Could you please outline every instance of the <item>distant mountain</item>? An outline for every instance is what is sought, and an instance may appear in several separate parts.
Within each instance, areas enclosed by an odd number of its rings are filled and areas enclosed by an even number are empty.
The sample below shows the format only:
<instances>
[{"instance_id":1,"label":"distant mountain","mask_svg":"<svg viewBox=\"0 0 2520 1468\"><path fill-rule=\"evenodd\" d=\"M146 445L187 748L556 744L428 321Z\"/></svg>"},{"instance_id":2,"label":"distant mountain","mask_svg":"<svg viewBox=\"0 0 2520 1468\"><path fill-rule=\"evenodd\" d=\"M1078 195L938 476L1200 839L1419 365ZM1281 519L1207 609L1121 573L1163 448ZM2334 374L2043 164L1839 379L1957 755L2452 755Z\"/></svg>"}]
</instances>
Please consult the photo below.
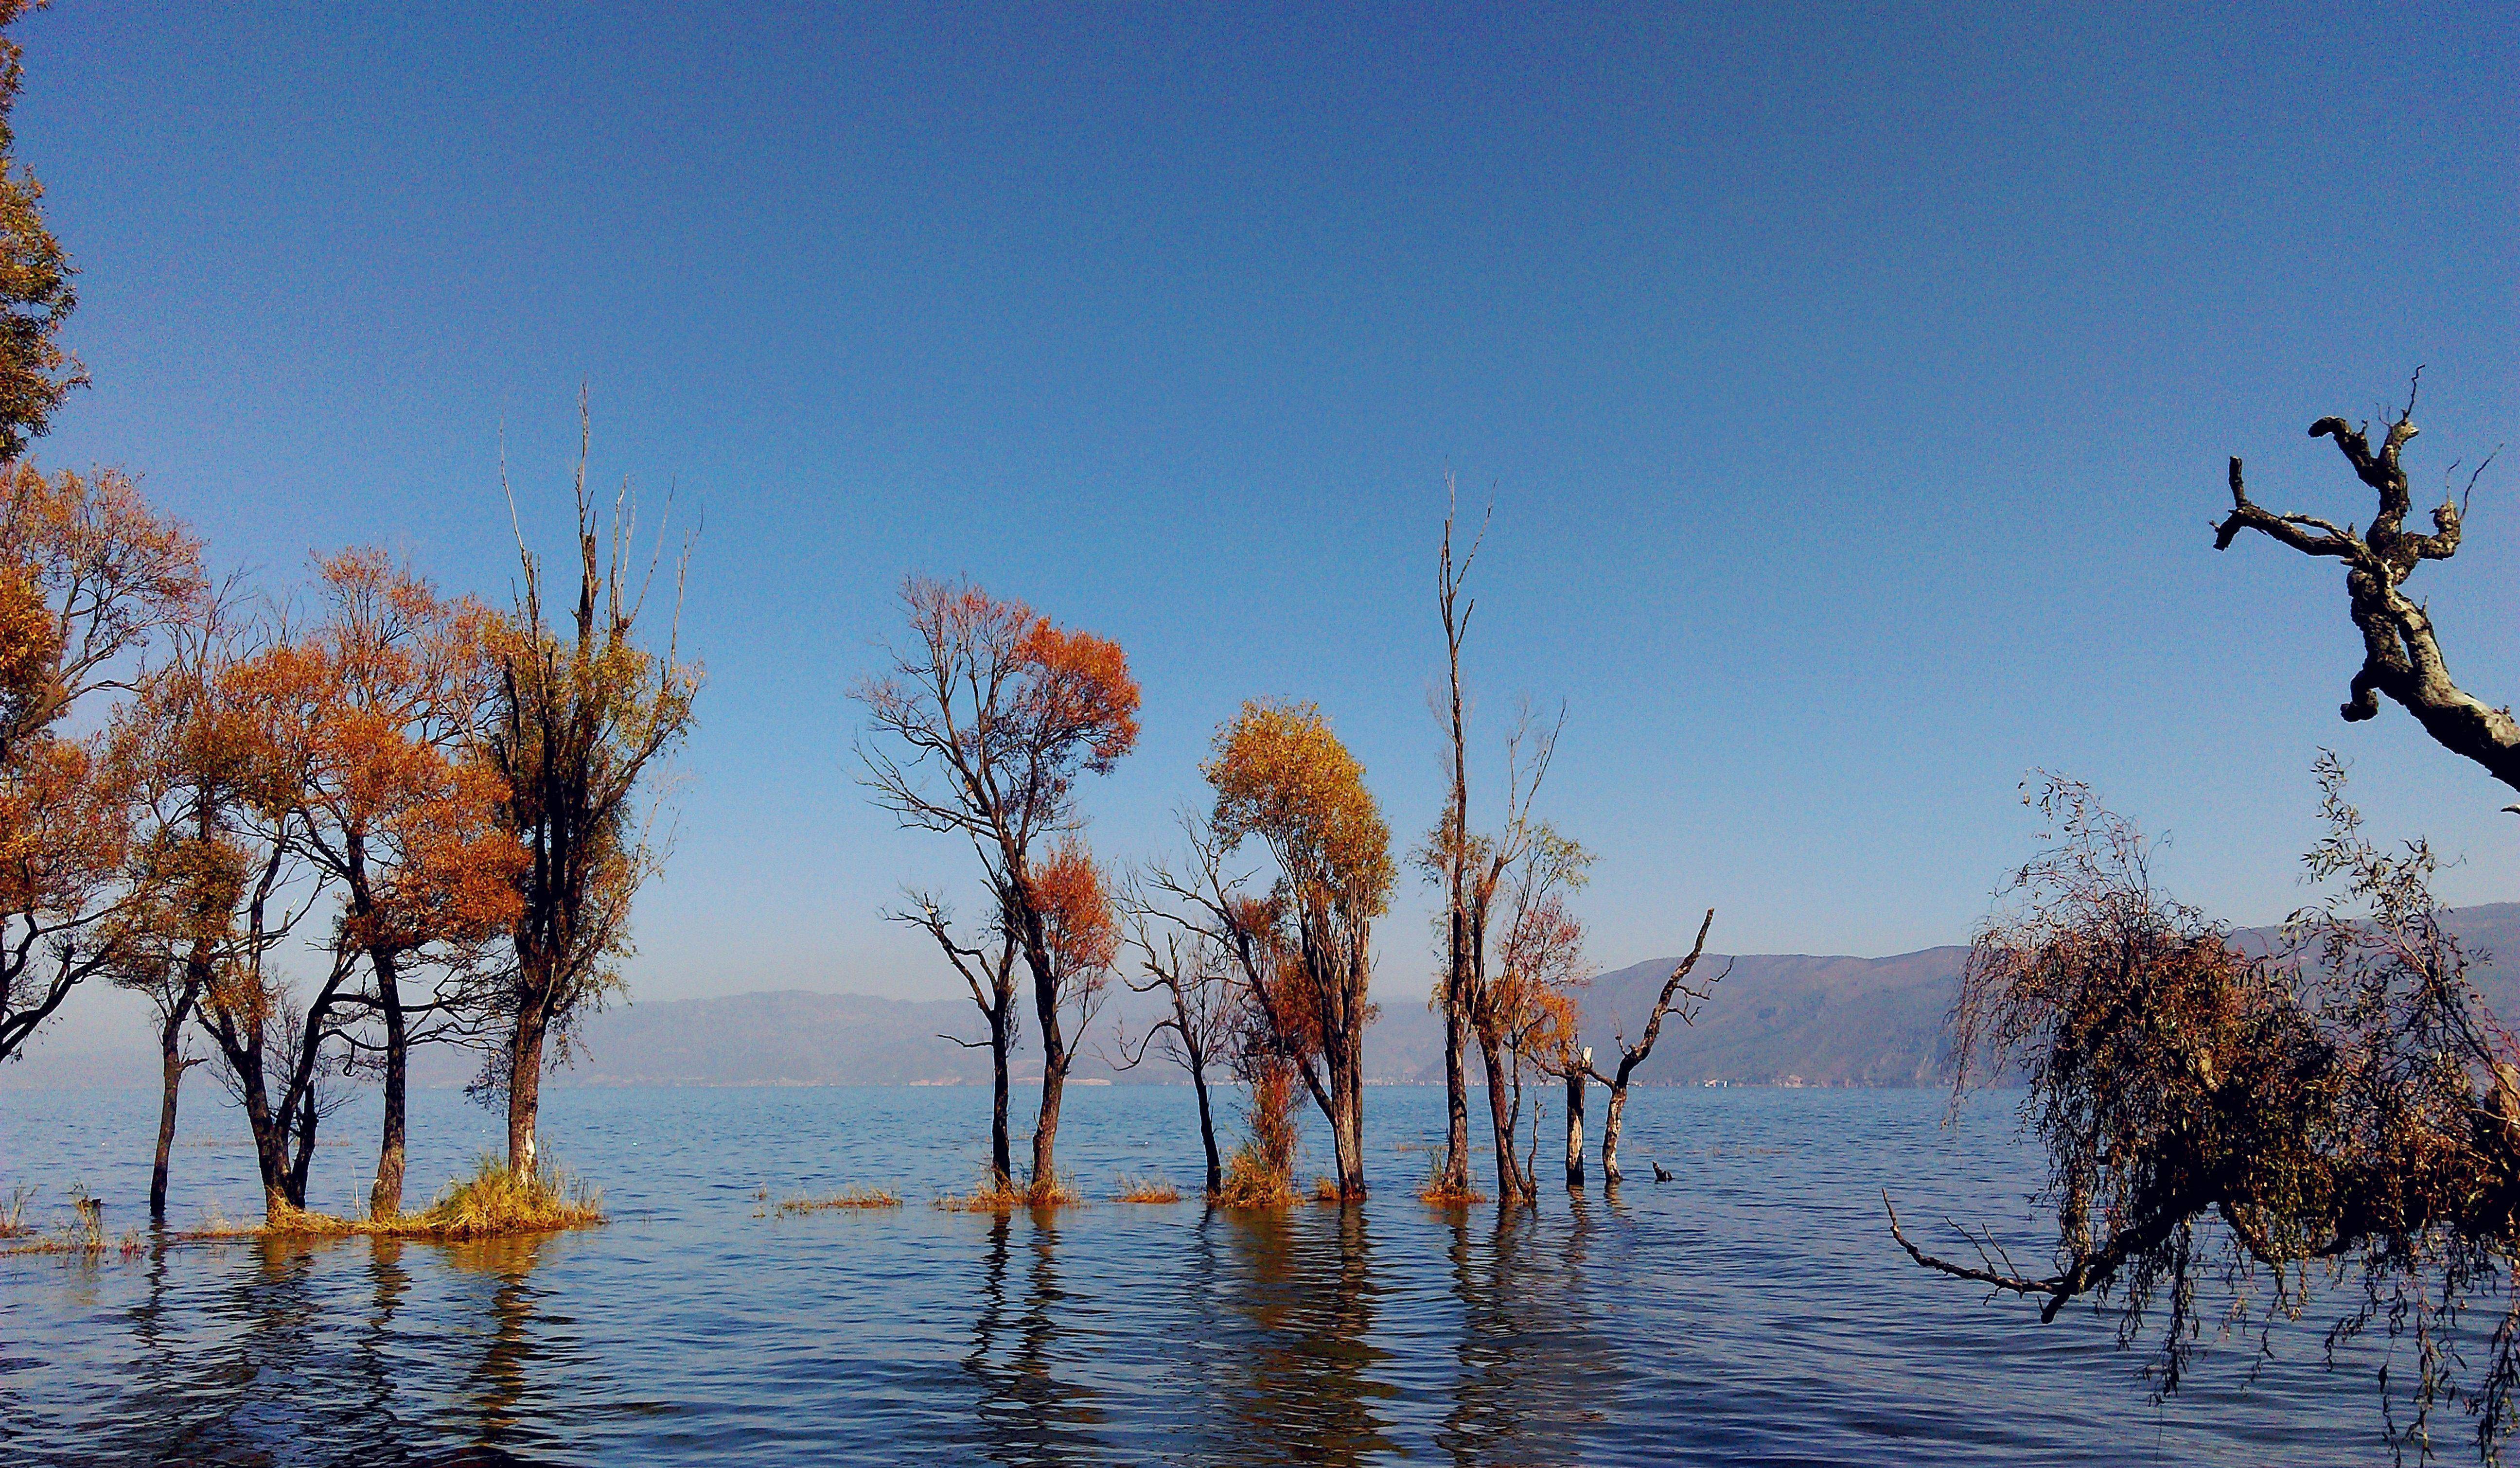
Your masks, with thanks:
<instances>
[{"instance_id":1,"label":"distant mountain","mask_svg":"<svg viewBox=\"0 0 2520 1468\"><path fill-rule=\"evenodd\" d=\"M1640 1082L1864 1086L1936 1084L1949 1075L1944 1026L1966 949L1945 946L1883 958L1814 955L1706 955L1699 978L1729 971L1692 1027L1668 1021ZM589 1019L577 1064L551 1077L552 1085L988 1084L989 1055L942 1037L978 1035L977 1014L966 1000L902 1001L858 995L789 990L627 1005ZM1365 1047L1369 1080L1389 1083L1440 1083L1443 1032L1424 1004L1386 997ZM40 1042L20 1062L0 1069L0 1085L154 1085L157 1060L141 1035L124 1047L49 1051ZM2471 972L2496 1014L2520 1021L2520 902L2457 909L2451 925L2472 951L2487 955ZM1606 1071L1615 1032L1637 1033L1675 960L1665 957L1599 975L1582 996L1583 1032ZM1078 1081L1169 1082L1181 1073L1156 1057L1133 1073L1114 1070L1115 1024L1109 1017L1079 1041ZM472 1075L470 1057L433 1049L415 1058L417 1084L459 1085ZM1143 1033L1148 1000L1124 994L1127 1032ZM1039 1050L1027 1046L1016 1062L1017 1077L1038 1078ZM2251 930L2242 940L2264 944L2272 930Z\"/></svg>"}]
</instances>

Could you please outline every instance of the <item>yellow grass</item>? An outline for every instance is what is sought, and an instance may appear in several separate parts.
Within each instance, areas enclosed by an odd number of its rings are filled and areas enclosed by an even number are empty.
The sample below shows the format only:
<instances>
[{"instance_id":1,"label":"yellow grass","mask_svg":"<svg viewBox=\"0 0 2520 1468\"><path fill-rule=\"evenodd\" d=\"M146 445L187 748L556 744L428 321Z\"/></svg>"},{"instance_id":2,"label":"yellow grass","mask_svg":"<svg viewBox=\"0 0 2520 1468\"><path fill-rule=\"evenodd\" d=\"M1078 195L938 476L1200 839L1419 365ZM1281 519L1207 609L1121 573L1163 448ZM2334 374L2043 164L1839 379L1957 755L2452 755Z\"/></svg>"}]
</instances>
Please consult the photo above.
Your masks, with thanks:
<instances>
[{"instance_id":1,"label":"yellow grass","mask_svg":"<svg viewBox=\"0 0 2520 1468\"><path fill-rule=\"evenodd\" d=\"M35 1193L35 1188L29 1185L22 1185L14 1189L6 1205L0 1207L0 1239L19 1237L33 1232L33 1227L23 1222L24 1209Z\"/></svg>"},{"instance_id":2,"label":"yellow grass","mask_svg":"<svg viewBox=\"0 0 2520 1468\"><path fill-rule=\"evenodd\" d=\"M1486 1202L1486 1196L1468 1183L1456 1187L1447 1185L1442 1176L1442 1152L1430 1148L1429 1170L1427 1179L1418 1191L1420 1201L1431 1208L1454 1209Z\"/></svg>"},{"instance_id":3,"label":"yellow grass","mask_svg":"<svg viewBox=\"0 0 2520 1468\"><path fill-rule=\"evenodd\" d=\"M948 1211L977 1213L1008 1213L1019 1208L1042 1209L1083 1206L1085 1200L1071 1177L1058 1177L1018 1187L1013 1181L985 1174L977 1187L968 1195L945 1194L935 1199L935 1207Z\"/></svg>"},{"instance_id":4,"label":"yellow grass","mask_svg":"<svg viewBox=\"0 0 2520 1468\"><path fill-rule=\"evenodd\" d=\"M1270 1167L1250 1145L1238 1148L1229 1161L1226 1173L1215 1199L1222 1206L1240 1209L1283 1208L1295 1202L1295 1195L1286 1177Z\"/></svg>"},{"instance_id":5,"label":"yellow grass","mask_svg":"<svg viewBox=\"0 0 2520 1468\"><path fill-rule=\"evenodd\" d=\"M1327 1175L1321 1175L1316 1178L1312 1194L1313 1201L1317 1203L1335 1203L1340 1201L1341 1195L1337 1181Z\"/></svg>"},{"instance_id":6,"label":"yellow grass","mask_svg":"<svg viewBox=\"0 0 2520 1468\"><path fill-rule=\"evenodd\" d=\"M836 1210L888 1209L901 1207L901 1199L891 1191L869 1187L857 1187L824 1199L793 1199L781 1202L776 1211L782 1216Z\"/></svg>"},{"instance_id":7,"label":"yellow grass","mask_svg":"<svg viewBox=\"0 0 2520 1468\"><path fill-rule=\"evenodd\" d=\"M605 1223L599 1192L548 1164L531 1173L514 1173L497 1156L483 1156L473 1177L455 1181L424 1213L350 1219L300 1210L287 1210L275 1215L260 1232L275 1236L359 1236L445 1241L468 1240L593 1226Z\"/></svg>"},{"instance_id":8,"label":"yellow grass","mask_svg":"<svg viewBox=\"0 0 2520 1468\"><path fill-rule=\"evenodd\" d=\"M1173 1204L1181 1201L1181 1191L1162 1177L1140 1177L1124 1175L1118 1181L1118 1190L1114 1196L1116 1202L1140 1204Z\"/></svg>"}]
</instances>

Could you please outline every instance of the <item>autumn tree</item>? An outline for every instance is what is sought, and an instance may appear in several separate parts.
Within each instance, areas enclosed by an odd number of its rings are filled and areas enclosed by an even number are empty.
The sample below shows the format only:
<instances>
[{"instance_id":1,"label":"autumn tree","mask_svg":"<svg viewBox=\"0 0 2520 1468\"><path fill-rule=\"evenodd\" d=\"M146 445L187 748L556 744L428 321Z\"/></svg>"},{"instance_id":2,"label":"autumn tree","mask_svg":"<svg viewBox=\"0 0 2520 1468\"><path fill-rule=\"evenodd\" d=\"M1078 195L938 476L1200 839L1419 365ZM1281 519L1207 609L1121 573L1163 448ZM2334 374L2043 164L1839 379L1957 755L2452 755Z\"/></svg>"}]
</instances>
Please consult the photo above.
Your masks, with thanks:
<instances>
[{"instance_id":1,"label":"autumn tree","mask_svg":"<svg viewBox=\"0 0 2520 1468\"><path fill-rule=\"evenodd\" d=\"M2231 457L2228 477L2233 509L2215 527L2218 551L2251 529L2306 555L2335 560L2344 567L2349 616L2362 638L2363 656L2339 713L2349 722L2376 718L2384 696L2412 714L2437 744L2473 761L2506 785L2520 791L2520 727L2507 707L2491 706L2454 683L2426 605L2408 596L2402 587L2423 561L2452 559L2460 545L2465 502L2485 464L2430 512L2430 534L2407 528L2413 499L2402 453L2418 432L2412 420L2416 397L2411 386L2407 402L2389 421L2376 450L2366 429L2331 415L2310 425L2309 436L2330 438L2357 479L2376 496L2375 513L2364 529L2312 515L2272 513L2252 501L2244 485L2242 459Z\"/></svg>"},{"instance_id":2,"label":"autumn tree","mask_svg":"<svg viewBox=\"0 0 2520 1468\"><path fill-rule=\"evenodd\" d=\"M1109 969L1072 940L1117 928L1098 875L1088 892L1082 849L1063 867L1049 849L1081 827L1076 785L1083 775L1108 773L1135 745L1140 693L1119 645L1093 634L1059 628L1019 602L997 599L975 587L913 576L901 593L913 636L893 654L891 670L854 689L872 727L858 747L876 802L906 827L961 837L970 843L990 892L989 929L1023 958L1032 981L1033 1020L1043 1048L1044 1070L1030 1182L1039 1191L1055 1188L1055 1145L1065 1079L1073 1061L1073 1016L1093 1001ZM966 944L955 939L931 896L912 894L912 910L968 978L989 940ZM999 1094L1006 1085L1006 1027L991 1020ZM986 1014L995 1007L994 989L973 981L974 998ZM1000 1157L998 1184L1012 1184Z\"/></svg>"},{"instance_id":3,"label":"autumn tree","mask_svg":"<svg viewBox=\"0 0 2520 1468\"><path fill-rule=\"evenodd\" d=\"M1629 1089L1637 1070L1648 1060L1666 1018L1675 1014L1689 1025L1720 980L1730 975L1731 965L1702 986L1691 980L1716 913L1711 907L1706 913L1690 949L1676 965L1659 991L1635 1043L1628 1040L1623 1027L1614 1032L1614 1046L1619 1056L1612 1074L1604 1075L1586 1058L1584 1072L1609 1089L1603 1124L1601 1153L1605 1185L1616 1186L1623 1178L1618 1155Z\"/></svg>"},{"instance_id":4,"label":"autumn tree","mask_svg":"<svg viewBox=\"0 0 2520 1468\"><path fill-rule=\"evenodd\" d=\"M677 656L682 572L675 575L676 602L659 648L640 641L656 561L632 566L635 518L625 483L606 535L588 487L586 416L581 403L581 451L574 483L578 580L567 619L556 624L546 613L541 562L518 538L521 577L515 608L487 632L495 674L483 754L499 784L499 822L524 852L515 883L518 907L511 930L514 955L492 1003L505 1032L478 1085L506 1101L510 1169L530 1175L538 1169L539 1086L555 1035L564 1057L574 1024L621 986L620 966L634 952L629 923L633 897L663 860L641 799L657 764L691 733L701 670Z\"/></svg>"},{"instance_id":5,"label":"autumn tree","mask_svg":"<svg viewBox=\"0 0 2520 1468\"><path fill-rule=\"evenodd\" d=\"M1471 1031L1478 1040L1491 1106L1501 1202L1529 1201L1538 1195L1530 1158L1517 1159L1513 1144L1521 1126L1524 1081L1534 1073L1564 1078L1577 1067L1577 991L1589 979L1582 925L1566 907L1566 896L1585 883L1592 856L1577 844L1542 822L1534 827L1507 880L1504 928L1493 975L1481 972L1471 993Z\"/></svg>"},{"instance_id":6,"label":"autumn tree","mask_svg":"<svg viewBox=\"0 0 2520 1468\"><path fill-rule=\"evenodd\" d=\"M170 628L170 654L115 713L106 745L112 784L128 793L136 818L126 880L131 896L110 920L112 982L147 998L155 1012L161 1066L161 1104L150 1197L152 1217L163 1218L182 1079L197 1063L187 1043L192 1018L226 953L233 917L250 876L250 852L233 836L233 813L249 774L253 740L221 687L241 645L238 603L231 591L204 604L202 616Z\"/></svg>"},{"instance_id":7,"label":"autumn tree","mask_svg":"<svg viewBox=\"0 0 2520 1468\"><path fill-rule=\"evenodd\" d=\"M349 1034L352 1055L382 1084L382 1130L370 1215L387 1218L399 1213L405 1169L409 1055L415 1043L468 1033L489 1004L494 940L506 936L521 908L522 846L498 820L506 790L488 758L483 717L491 703L490 614L476 602L443 599L428 584L376 551L329 557L319 564L319 618L293 655L302 662L303 700L288 706L288 739L300 753L301 850L341 896L334 934L337 961L364 961L370 986L355 1000L375 1018L376 1034ZM426 970L430 982L416 994L405 984Z\"/></svg>"},{"instance_id":8,"label":"autumn tree","mask_svg":"<svg viewBox=\"0 0 2520 1468\"><path fill-rule=\"evenodd\" d=\"M2474 1413L2480 1456L2498 1462L2520 1374L2520 1303L2507 1290L2520 1237L2520 1078L2510 1037L2484 1009L2429 885L2436 860L2421 841L2385 850L2365 838L2331 755L2318 765L2327 832L2305 863L2325 895L2288 920L2279 951L2260 956L2154 884L2143 836L2077 782L2052 778L2028 794L2050 823L2049 845L2015 876L2012 902L1977 933L1953 1014L1956 1092L2017 1075L2023 1126L2047 1151L2054 1238L2047 1263L2018 1264L1985 1230L1964 1230L1955 1258L1928 1253L1891 1215L1892 1235L1920 1265L2037 1302L2044 1320L2088 1297L2116 1319L2122 1345L2152 1340L2155 1389L2174 1394L2185 1379L2219 1285L2234 1298L2227 1328L2250 1301L2282 1317L2305 1308L2314 1271L2352 1287L2357 1303L2329 1333L2332 1345L2374 1330L2410 1351L2414 1371L2382 1373L2385 1421L2401 1448L2429 1455L2431 1409L2454 1401ZM2494 1292L2495 1324L2480 1336L2461 1325L2464 1309Z\"/></svg>"},{"instance_id":9,"label":"autumn tree","mask_svg":"<svg viewBox=\"0 0 2520 1468\"><path fill-rule=\"evenodd\" d=\"M232 860L242 879L225 910L216 905L225 885L200 881L177 894L187 900L152 926L163 948L182 947L181 961L206 968L196 1001L195 1019L220 1055L219 1077L244 1112L253 1143L268 1216L277 1220L303 1207L319 1123L346 1099L336 1084L360 1009L352 998L358 952L329 943L327 971L302 991L275 964L275 956L331 895L323 870L306 858L310 824L305 794L317 778L319 723L306 712L325 702L318 662L283 622L252 633L258 649L206 669L198 686L179 690L195 707L169 709L184 719L159 755L165 798L179 820L158 834L191 865Z\"/></svg>"},{"instance_id":10,"label":"autumn tree","mask_svg":"<svg viewBox=\"0 0 2520 1468\"><path fill-rule=\"evenodd\" d=\"M123 898L132 808L100 738L64 732L71 714L128 694L144 672L153 643L199 610L204 595L197 543L179 526L154 513L122 475L44 475L25 463L0 464L0 1062L14 1056L82 980L104 969L114 957L100 926Z\"/></svg>"},{"instance_id":11,"label":"autumn tree","mask_svg":"<svg viewBox=\"0 0 2520 1468\"><path fill-rule=\"evenodd\" d=\"M86 384L85 372L59 344L59 332L76 305L70 263L41 216L42 184L16 157L12 114L23 81L22 45L13 38L0 34L0 461L16 461L31 437L41 436L71 388ZM12 26L30 10L43 8L44 0L0 0L0 31Z\"/></svg>"},{"instance_id":12,"label":"autumn tree","mask_svg":"<svg viewBox=\"0 0 2520 1468\"><path fill-rule=\"evenodd\" d=\"M1267 900L1244 899L1229 906L1233 951L1268 1051L1293 1068L1330 1124L1339 1193L1349 1201L1363 1197L1363 1032L1375 1014L1369 997L1372 923L1387 909L1394 874L1388 827L1364 782L1364 770L1315 706L1254 700L1217 732L1213 757L1201 767L1216 794L1213 821L1225 850L1253 838L1267 850L1278 877Z\"/></svg>"}]
</instances>

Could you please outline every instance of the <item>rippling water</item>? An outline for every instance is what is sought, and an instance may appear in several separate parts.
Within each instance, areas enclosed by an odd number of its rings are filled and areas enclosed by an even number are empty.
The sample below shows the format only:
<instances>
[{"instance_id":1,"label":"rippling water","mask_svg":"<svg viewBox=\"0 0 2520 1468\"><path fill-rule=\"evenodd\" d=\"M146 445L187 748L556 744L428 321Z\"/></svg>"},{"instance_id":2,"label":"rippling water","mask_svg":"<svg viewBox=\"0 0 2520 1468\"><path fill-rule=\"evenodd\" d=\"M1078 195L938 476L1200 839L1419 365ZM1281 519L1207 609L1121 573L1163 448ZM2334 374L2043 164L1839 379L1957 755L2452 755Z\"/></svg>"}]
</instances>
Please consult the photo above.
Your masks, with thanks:
<instances>
[{"instance_id":1,"label":"rippling water","mask_svg":"<svg viewBox=\"0 0 2520 1468\"><path fill-rule=\"evenodd\" d=\"M2033 1164L1995 1110L1946 1129L1938 1092L1641 1091L1630 1112L1631 1180L1617 1199L1549 1190L1538 1212L1432 1212L1413 1199L1442 1120L1439 1090L1369 1090L1371 1202L1359 1211L1309 1205L1279 1217L1103 1202L1052 1216L997 1218L916 1206L978 1175L987 1097L971 1088L555 1091L546 1145L607 1189L609 1227L535 1240L460 1247L345 1241L178 1247L90 1262L0 1258L0 1459L13 1463L1107 1462L1881 1463L2367 1462L2384 1452L2367 1355L2322 1370L2315 1325L2276 1335L2277 1361L2242 1391L2254 1341L2215 1349L2190 1391L2156 1409L2106 1321L2081 1311L2043 1328L2031 1308L1913 1269L1885 1235L1878 1192L1887 1184L1915 1220L1953 1212L2030 1235ZM106 1199L114 1230L143 1213L156 1102L144 1092L0 1096L0 1184L40 1183L46 1218L75 1179ZM1061 1157L1098 1197L1123 1172L1198 1182L1193 1102L1185 1087L1072 1090ZM259 1209L241 1122L201 1084L176 1158L175 1223ZM450 1093L415 1097L414 1186L461 1171L494 1140L492 1119ZM373 1166L373 1116L354 1109L332 1122L312 1201L355 1212ZM890 1184L913 1207L780 1217L759 1202Z\"/></svg>"}]
</instances>

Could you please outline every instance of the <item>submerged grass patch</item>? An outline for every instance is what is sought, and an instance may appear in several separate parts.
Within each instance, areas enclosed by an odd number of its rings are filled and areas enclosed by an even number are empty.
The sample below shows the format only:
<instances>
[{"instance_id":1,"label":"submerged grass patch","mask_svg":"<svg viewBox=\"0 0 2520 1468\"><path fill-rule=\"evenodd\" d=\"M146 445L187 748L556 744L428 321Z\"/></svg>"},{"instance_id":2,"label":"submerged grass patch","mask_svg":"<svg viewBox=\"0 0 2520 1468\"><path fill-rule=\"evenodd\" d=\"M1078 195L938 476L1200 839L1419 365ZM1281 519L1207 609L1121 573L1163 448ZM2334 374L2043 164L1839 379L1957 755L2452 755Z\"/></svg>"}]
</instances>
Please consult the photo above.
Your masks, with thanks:
<instances>
[{"instance_id":1,"label":"submerged grass patch","mask_svg":"<svg viewBox=\"0 0 2520 1468\"><path fill-rule=\"evenodd\" d=\"M1125 1203L1148 1204L1177 1204L1182 1198L1181 1191L1167 1180L1158 1176L1139 1177L1124 1174L1118 1181L1118 1190L1114 1196L1114 1201Z\"/></svg>"},{"instance_id":2,"label":"submerged grass patch","mask_svg":"<svg viewBox=\"0 0 2520 1468\"><path fill-rule=\"evenodd\" d=\"M1086 1202L1071 1177L1055 1177L1019 1186L1012 1179L986 1174L970 1194L945 1194L935 1199L935 1207L951 1212L1001 1213L1022 1208L1039 1209L1082 1206Z\"/></svg>"},{"instance_id":3,"label":"submerged grass patch","mask_svg":"<svg viewBox=\"0 0 2520 1468\"><path fill-rule=\"evenodd\" d=\"M870 1187L856 1187L824 1199L792 1199L778 1203L776 1213L783 1216L836 1210L887 1209L900 1207L902 1200L889 1190Z\"/></svg>"},{"instance_id":4,"label":"submerged grass patch","mask_svg":"<svg viewBox=\"0 0 2520 1468\"><path fill-rule=\"evenodd\" d=\"M459 1241L593 1226L605 1223L600 1192L548 1163L528 1172L512 1171L498 1157L484 1156L472 1177L456 1181L422 1213L353 1219L294 1209L275 1214L259 1232L275 1236L362 1236L431 1241Z\"/></svg>"},{"instance_id":5,"label":"submerged grass patch","mask_svg":"<svg viewBox=\"0 0 2520 1468\"><path fill-rule=\"evenodd\" d=\"M1284 1208L1296 1201L1294 1192L1284 1172L1272 1167L1247 1143L1233 1154L1215 1200L1222 1206L1240 1209Z\"/></svg>"}]
</instances>

